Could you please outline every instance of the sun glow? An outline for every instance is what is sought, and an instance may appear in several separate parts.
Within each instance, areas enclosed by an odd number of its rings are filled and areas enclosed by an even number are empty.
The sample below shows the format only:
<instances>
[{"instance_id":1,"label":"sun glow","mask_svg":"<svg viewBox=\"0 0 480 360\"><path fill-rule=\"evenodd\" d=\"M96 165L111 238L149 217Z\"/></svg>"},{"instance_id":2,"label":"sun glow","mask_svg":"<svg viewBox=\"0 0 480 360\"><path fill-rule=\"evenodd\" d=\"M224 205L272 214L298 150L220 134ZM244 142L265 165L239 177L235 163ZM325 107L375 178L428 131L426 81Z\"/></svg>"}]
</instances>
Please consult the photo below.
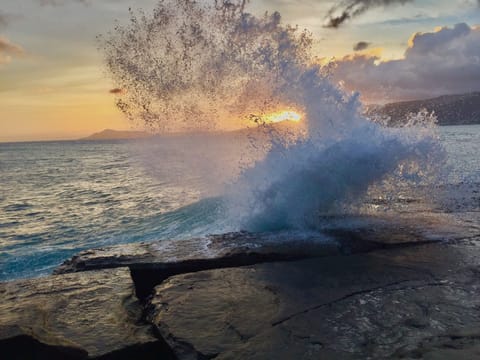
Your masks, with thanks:
<instances>
[{"instance_id":1,"label":"sun glow","mask_svg":"<svg viewBox=\"0 0 480 360\"><path fill-rule=\"evenodd\" d=\"M266 123L276 123L284 121L288 121L299 122L302 118L302 116L298 113L294 111L279 111L281 112L277 112L262 116L262 120Z\"/></svg>"}]
</instances>

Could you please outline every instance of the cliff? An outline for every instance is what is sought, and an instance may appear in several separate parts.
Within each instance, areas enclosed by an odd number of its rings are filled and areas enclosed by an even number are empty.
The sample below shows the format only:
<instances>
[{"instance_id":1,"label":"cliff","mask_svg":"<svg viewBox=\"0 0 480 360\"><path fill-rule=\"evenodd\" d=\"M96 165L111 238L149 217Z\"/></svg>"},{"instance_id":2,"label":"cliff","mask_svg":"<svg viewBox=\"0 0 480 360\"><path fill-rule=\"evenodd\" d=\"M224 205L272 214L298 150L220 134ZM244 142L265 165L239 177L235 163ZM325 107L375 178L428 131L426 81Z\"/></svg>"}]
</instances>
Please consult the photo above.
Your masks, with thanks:
<instances>
[{"instance_id":1,"label":"cliff","mask_svg":"<svg viewBox=\"0 0 480 360\"><path fill-rule=\"evenodd\" d=\"M457 125L480 124L480 92L459 95L447 95L429 99L392 103L381 106L372 106L367 110L367 114L376 114L390 117L392 125L400 124L405 121L409 113L418 113L420 110L425 109L430 112L434 112L438 119L439 125Z\"/></svg>"}]
</instances>

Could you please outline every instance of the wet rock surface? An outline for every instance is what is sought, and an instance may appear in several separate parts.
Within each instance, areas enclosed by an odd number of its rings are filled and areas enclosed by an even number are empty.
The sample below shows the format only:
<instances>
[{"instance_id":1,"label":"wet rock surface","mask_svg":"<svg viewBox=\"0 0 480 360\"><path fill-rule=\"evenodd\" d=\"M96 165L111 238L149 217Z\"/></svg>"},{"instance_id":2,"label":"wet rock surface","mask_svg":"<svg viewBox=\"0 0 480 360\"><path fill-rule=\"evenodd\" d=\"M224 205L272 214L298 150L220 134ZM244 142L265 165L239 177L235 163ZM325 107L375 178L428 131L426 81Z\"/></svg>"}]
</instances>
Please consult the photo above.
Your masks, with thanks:
<instances>
[{"instance_id":1,"label":"wet rock surface","mask_svg":"<svg viewBox=\"0 0 480 360\"><path fill-rule=\"evenodd\" d=\"M128 353L144 354L149 351L162 352L162 346L153 335L149 324L140 323L142 308L134 294L134 286L127 268L84 273L70 274L29 280L0 283L0 353L2 359L84 359L88 358L109 359L126 359Z\"/></svg>"},{"instance_id":2,"label":"wet rock surface","mask_svg":"<svg viewBox=\"0 0 480 360\"><path fill-rule=\"evenodd\" d=\"M195 239L133 244L85 251L67 261L57 269L55 276L0 284L0 353L3 359L139 359L435 359L480 358L480 228L477 212L469 212L460 217L431 214L420 220L415 213L417 227L402 219L348 219L349 227L343 218L326 218L328 225L322 233L277 233L253 234L242 232Z\"/></svg>"},{"instance_id":3,"label":"wet rock surface","mask_svg":"<svg viewBox=\"0 0 480 360\"><path fill-rule=\"evenodd\" d=\"M234 267L274 261L294 260L309 257L327 256L339 254L342 250L340 246L330 238L323 234L313 233L309 235L273 234L254 235L246 232L240 232L193 239L133 244L85 251L62 264L54 273L58 274L128 266L136 286L136 295L143 300L151 294L154 287L169 277L174 275L199 271L209 269Z\"/></svg>"},{"instance_id":4,"label":"wet rock surface","mask_svg":"<svg viewBox=\"0 0 480 360\"><path fill-rule=\"evenodd\" d=\"M339 253L339 245L326 235L317 233L297 235L287 234L253 234L245 232L240 232L190 239L121 245L84 251L66 261L55 270L57 274L127 266L136 269L173 269L177 266L181 267L180 274L185 267L200 262L212 262L219 259L227 259L232 266L258 262L270 259L274 260L302 258L308 256L334 255ZM197 267L202 268L201 264Z\"/></svg>"},{"instance_id":5,"label":"wet rock surface","mask_svg":"<svg viewBox=\"0 0 480 360\"><path fill-rule=\"evenodd\" d=\"M455 358L479 359L480 331L480 240L454 245L430 244L419 247L377 251L367 254L255 265L241 268L212 270L172 277L156 288L149 309L149 318L180 359L311 359L422 358L426 359Z\"/></svg>"},{"instance_id":6,"label":"wet rock surface","mask_svg":"<svg viewBox=\"0 0 480 360\"><path fill-rule=\"evenodd\" d=\"M146 243L127 244L83 251L60 265L53 273L58 274L129 266L132 269L149 269L162 270L170 276L179 273L190 271L222 267L232 267L272 261L295 260L310 257L317 257L366 252L377 249L409 246L438 241L449 241L473 237L480 233L480 225L476 226L477 214L474 221L460 221L454 217L437 214L416 214L414 225L410 214L406 217L324 217L325 225L323 232L287 232L259 233L237 232L191 239L177 240L165 240Z\"/></svg>"}]
</instances>

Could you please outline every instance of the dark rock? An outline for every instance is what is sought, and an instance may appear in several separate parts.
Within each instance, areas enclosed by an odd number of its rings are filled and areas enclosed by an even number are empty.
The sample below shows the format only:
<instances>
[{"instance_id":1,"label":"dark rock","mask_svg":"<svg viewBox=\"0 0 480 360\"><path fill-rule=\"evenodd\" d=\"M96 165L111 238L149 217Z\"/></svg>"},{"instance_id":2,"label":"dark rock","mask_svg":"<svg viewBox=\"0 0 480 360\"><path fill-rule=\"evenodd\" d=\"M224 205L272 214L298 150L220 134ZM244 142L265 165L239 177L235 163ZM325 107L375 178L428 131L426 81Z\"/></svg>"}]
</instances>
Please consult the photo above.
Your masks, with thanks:
<instances>
[{"instance_id":1,"label":"dark rock","mask_svg":"<svg viewBox=\"0 0 480 360\"><path fill-rule=\"evenodd\" d=\"M172 277L156 288L149 307L149 318L180 359L331 359L440 358L446 354L453 358L476 354L479 346L480 306L480 249L478 240L467 244L456 245L428 244L418 247L388 249L371 253L304 260L285 263L270 263L240 268L211 270ZM452 341L451 335L470 329L470 335ZM451 346L447 351L442 345Z\"/></svg>"},{"instance_id":2,"label":"dark rock","mask_svg":"<svg viewBox=\"0 0 480 360\"><path fill-rule=\"evenodd\" d=\"M406 359L416 359L420 358L425 359L447 360L452 359L480 359L480 327L467 327L459 331L452 331L445 335L441 336L428 338L423 341L416 347L412 349L402 349L396 354L399 358Z\"/></svg>"},{"instance_id":3,"label":"dark rock","mask_svg":"<svg viewBox=\"0 0 480 360\"><path fill-rule=\"evenodd\" d=\"M407 120L409 114L416 114L424 108L429 112L434 112L438 119L439 125L467 125L480 123L480 91L471 93L456 95L446 95L430 99L409 101L392 103L381 106L374 106L369 108L366 114L373 115L380 115L390 117L390 124L395 126L404 124Z\"/></svg>"},{"instance_id":4,"label":"dark rock","mask_svg":"<svg viewBox=\"0 0 480 360\"><path fill-rule=\"evenodd\" d=\"M211 262L224 259L226 264L212 265L211 268L249 264L265 261L294 259L312 256L332 255L339 253L339 245L325 234L315 233L304 235L288 233L280 234L253 234L245 232L239 232L184 240L169 240L146 243L129 244L98 249L84 251L65 262L54 271L57 274L128 266L135 269L172 269L174 273L190 272L186 268L199 262ZM178 271L174 271L175 266L182 269ZM199 265L200 270L206 266Z\"/></svg>"},{"instance_id":5,"label":"dark rock","mask_svg":"<svg viewBox=\"0 0 480 360\"><path fill-rule=\"evenodd\" d=\"M54 276L38 279L0 283L0 351L2 359L84 359L88 358L109 359L128 359L125 355L134 351L136 355L149 353L153 354L152 349L162 353L162 344L152 334L152 330L150 325L139 322L143 310L134 294L134 286L127 268ZM141 359L152 359L150 355Z\"/></svg>"},{"instance_id":6,"label":"dark rock","mask_svg":"<svg viewBox=\"0 0 480 360\"><path fill-rule=\"evenodd\" d=\"M129 266L132 269L142 269L173 270L171 275L191 271L185 269L190 265L199 270L229 266L233 267L270 261L295 260L303 258L366 252L377 249L408 246L438 241L459 239L480 235L480 227L472 226L450 215L415 212L415 214L401 217L397 215L388 217L324 217L325 226L322 231L312 232L285 232L259 233L237 232L184 240L165 240L142 243L126 244L84 251L67 260L53 272L59 274ZM224 264L212 264L223 260ZM179 267L180 271L173 269Z\"/></svg>"},{"instance_id":7,"label":"dark rock","mask_svg":"<svg viewBox=\"0 0 480 360\"><path fill-rule=\"evenodd\" d=\"M274 261L299 259L307 257L314 257L340 254L340 245L324 234L301 235L294 236L290 234L265 234L255 235L244 232L234 233L195 239L171 241L161 241L149 243L132 244L100 249L85 251L67 261L56 270L56 274L125 266L129 267L136 286L136 294L140 299L144 299L152 293L153 288L167 278L174 275L199 271L207 269L234 267Z\"/></svg>"},{"instance_id":8,"label":"dark rock","mask_svg":"<svg viewBox=\"0 0 480 360\"><path fill-rule=\"evenodd\" d=\"M467 329L477 329L480 322L479 308L480 242L477 213L463 213L464 221L456 216L445 222L445 216L431 213L422 217L417 211L413 224L408 218L326 218L323 232L300 233L292 232L261 234L241 232L196 239L124 245L83 252L62 264L56 276L0 284L0 354L7 359L80 359L93 358L101 360L146 359L319 359L343 359L435 356L447 346L462 354L474 354L478 346L476 330L470 330L470 335L461 335Z\"/></svg>"},{"instance_id":9,"label":"dark rock","mask_svg":"<svg viewBox=\"0 0 480 360\"><path fill-rule=\"evenodd\" d=\"M57 274L129 266L136 287L136 294L142 301L150 295L154 287L169 277L180 274L212 269L236 267L276 261L291 261L308 258L361 253L382 249L389 249L416 246L438 241L439 239L452 241L479 234L480 230L444 216L415 213L415 223L409 217L405 218L345 217L331 217L324 219L328 226L321 232L302 233L298 232L262 233L256 234L241 232L210 236L194 239L161 241L123 245L85 251L64 262L55 272Z\"/></svg>"}]
</instances>

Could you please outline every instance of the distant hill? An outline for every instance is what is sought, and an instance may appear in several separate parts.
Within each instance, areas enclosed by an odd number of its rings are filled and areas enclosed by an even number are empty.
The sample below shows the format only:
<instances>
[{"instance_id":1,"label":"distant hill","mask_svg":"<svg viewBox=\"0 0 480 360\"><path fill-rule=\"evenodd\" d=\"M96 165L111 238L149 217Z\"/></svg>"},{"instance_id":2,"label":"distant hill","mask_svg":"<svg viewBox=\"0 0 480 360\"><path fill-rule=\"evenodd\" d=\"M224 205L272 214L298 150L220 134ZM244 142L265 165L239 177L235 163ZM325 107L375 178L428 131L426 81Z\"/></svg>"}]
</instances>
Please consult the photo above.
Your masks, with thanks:
<instances>
[{"instance_id":1,"label":"distant hill","mask_svg":"<svg viewBox=\"0 0 480 360\"><path fill-rule=\"evenodd\" d=\"M430 112L434 112L438 119L439 125L457 125L480 124L480 92L476 92L458 95L447 95L429 99L391 103L383 106L372 106L367 110L367 114L377 114L383 116L387 116L391 118L391 125L395 125L404 122L409 113L417 113L422 109L426 109Z\"/></svg>"},{"instance_id":2,"label":"distant hill","mask_svg":"<svg viewBox=\"0 0 480 360\"><path fill-rule=\"evenodd\" d=\"M141 131L121 131L109 129L106 129L102 131L81 139L82 140L112 140L131 139L135 139L146 138L152 136L149 133Z\"/></svg>"},{"instance_id":3,"label":"distant hill","mask_svg":"<svg viewBox=\"0 0 480 360\"><path fill-rule=\"evenodd\" d=\"M172 138L178 138L185 137L189 138L194 137L206 137L222 135L227 136L238 136L236 135L244 136L253 133L259 133L254 129L257 127L253 126L251 128L247 128L235 130L229 130L223 131L219 130L213 131L179 132L169 133L159 135L141 131L121 131L110 129L106 129L102 131L80 139L81 141L90 140L110 140L133 139L137 139L153 137ZM282 121L282 122L267 124L263 125L264 129L263 133L268 133L270 129L274 129L280 132L289 132L296 128L296 124L291 121Z\"/></svg>"}]
</instances>

